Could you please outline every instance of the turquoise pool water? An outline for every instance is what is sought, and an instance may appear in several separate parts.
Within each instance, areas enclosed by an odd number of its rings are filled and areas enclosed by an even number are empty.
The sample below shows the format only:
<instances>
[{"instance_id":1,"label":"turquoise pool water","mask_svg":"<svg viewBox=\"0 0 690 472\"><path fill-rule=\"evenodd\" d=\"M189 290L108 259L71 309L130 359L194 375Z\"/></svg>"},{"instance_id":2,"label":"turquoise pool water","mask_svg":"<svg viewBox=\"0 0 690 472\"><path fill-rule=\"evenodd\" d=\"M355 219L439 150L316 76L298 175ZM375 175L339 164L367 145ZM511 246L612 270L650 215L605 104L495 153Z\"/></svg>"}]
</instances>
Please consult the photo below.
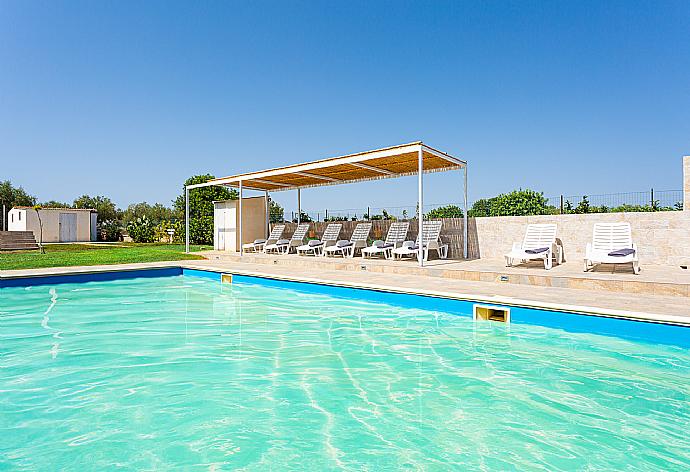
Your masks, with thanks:
<instances>
[{"instance_id":1,"label":"turquoise pool water","mask_svg":"<svg viewBox=\"0 0 690 472\"><path fill-rule=\"evenodd\" d=\"M120 468L135 470L445 470L449 469L520 470L688 470L690 466L690 356L685 349L527 325L474 324L468 317L253 285L222 285L210 279L181 276L0 289L0 469L63 470L99 470Z\"/></svg>"}]
</instances>

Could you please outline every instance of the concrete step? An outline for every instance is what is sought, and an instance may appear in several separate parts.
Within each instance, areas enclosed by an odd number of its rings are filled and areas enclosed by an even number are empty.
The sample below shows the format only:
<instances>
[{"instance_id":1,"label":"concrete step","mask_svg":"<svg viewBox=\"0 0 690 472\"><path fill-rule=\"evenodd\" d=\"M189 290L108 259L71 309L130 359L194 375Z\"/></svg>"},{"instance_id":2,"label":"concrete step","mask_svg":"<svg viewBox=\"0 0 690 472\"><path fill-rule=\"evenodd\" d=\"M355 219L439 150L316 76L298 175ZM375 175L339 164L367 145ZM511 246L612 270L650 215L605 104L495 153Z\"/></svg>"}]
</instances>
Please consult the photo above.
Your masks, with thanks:
<instances>
[{"instance_id":1,"label":"concrete step","mask_svg":"<svg viewBox=\"0 0 690 472\"><path fill-rule=\"evenodd\" d=\"M0 233L0 250L8 251L13 250L34 250L39 248L32 231L4 231Z\"/></svg>"}]
</instances>

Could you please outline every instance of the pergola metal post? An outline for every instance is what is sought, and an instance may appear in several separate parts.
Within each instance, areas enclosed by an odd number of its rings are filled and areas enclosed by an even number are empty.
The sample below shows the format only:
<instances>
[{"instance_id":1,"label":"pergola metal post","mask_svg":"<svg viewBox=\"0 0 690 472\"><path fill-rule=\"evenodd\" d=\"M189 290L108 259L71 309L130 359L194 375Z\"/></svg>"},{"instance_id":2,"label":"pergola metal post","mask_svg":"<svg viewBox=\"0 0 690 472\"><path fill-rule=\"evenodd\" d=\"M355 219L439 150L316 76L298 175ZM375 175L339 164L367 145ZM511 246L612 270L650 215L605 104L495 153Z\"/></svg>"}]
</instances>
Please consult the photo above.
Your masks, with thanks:
<instances>
[{"instance_id":1,"label":"pergola metal post","mask_svg":"<svg viewBox=\"0 0 690 472\"><path fill-rule=\"evenodd\" d=\"M239 243L239 248L240 256L243 256L243 249L242 218L242 211L243 189L243 183L241 179L239 182L239 219L238 223Z\"/></svg>"},{"instance_id":2,"label":"pergola metal post","mask_svg":"<svg viewBox=\"0 0 690 472\"><path fill-rule=\"evenodd\" d=\"M267 240L270 233L270 218L269 199L269 195L268 191L265 191L265 210L266 216L265 233L265 237Z\"/></svg>"},{"instance_id":3,"label":"pergola metal post","mask_svg":"<svg viewBox=\"0 0 690 472\"><path fill-rule=\"evenodd\" d=\"M418 258L419 266L423 268L424 262L423 231L423 149L420 145L418 152L418 226Z\"/></svg>"},{"instance_id":4,"label":"pergola metal post","mask_svg":"<svg viewBox=\"0 0 690 472\"><path fill-rule=\"evenodd\" d=\"M467 174L467 164L466 162L463 168L464 172L464 201L463 199L464 207L464 212L463 235L463 255L464 259L468 259L468 192L467 185L468 181Z\"/></svg>"},{"instance_id":5,"label":"pergola metal post","mask_svg":"<svg viewBox=\"0 0 690 472\"><path fill-rule=\"evenodd\" d=\"M190 215L189 192L189 188L185 186L185 252L188 253L190 252L190 224L189 221Z\"/></svg>"},{"instance_id":6,"label":"pergola metal post","mask_svg":"<svg viewBox=\"0 0 690 472\"><path fill-rule=\"evenodd\" d=\"M300 188L297 188L297 223L300 224L301 222L301 195Z\"/></svg>"}]
</instances>

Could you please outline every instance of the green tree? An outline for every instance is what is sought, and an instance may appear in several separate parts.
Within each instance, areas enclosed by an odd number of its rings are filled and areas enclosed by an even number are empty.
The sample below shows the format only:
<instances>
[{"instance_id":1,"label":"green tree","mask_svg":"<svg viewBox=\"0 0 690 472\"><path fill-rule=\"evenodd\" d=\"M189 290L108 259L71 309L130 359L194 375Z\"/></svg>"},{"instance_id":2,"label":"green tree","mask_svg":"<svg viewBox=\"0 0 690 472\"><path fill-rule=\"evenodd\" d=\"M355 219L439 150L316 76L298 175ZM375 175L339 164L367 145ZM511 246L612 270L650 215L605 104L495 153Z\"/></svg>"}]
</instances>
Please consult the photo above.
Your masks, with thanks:
<instances>
[{"instance_id":1,"label":"green tree","mask_svg":"<svg viewBox=\"0 0 690 472\"><path fill-rule=\"evenodd\" d=\"M449 205L433 209L426 214L425 218L431 219L446 218L462 218L464 215L463 210L459 207L455 205Z\"/></svg>"},{"instance_id":2,"label":"green tree","mask_svg":"<svg viewBox=\"0 0 690 472\"><path fill-rule=\"evenodd\" d=\"M33 208L36 213L38 221L39 221L39 240L38 244L40 249L40 254L45 254L45 249L43 245L43 229L41 215L40 216L41 205L34 205Z\"/></svg>"},{"instance_id":3,"label":"green tree","mask_svg":"<svg viewBox=\"0 0 690 472\"><path fill-rule=\"evenodd\" d=\"M521 189L497 196L491 204L491 216L515 216L540 215L548 213L547 204L547 200L542 193L527 189Z\"/></svg>"},{"instance_id":4,"label":"green tree","mask_svg":"<svg viewBox=\"0 0 690 472\"><path fill-rule=\"evenodd\" d=\"M138 218L145 216L156 225L164 221L173 220L175 211L159 203L151 205L146 202L139 202L141 203L130 204L122 214L122 218L125 223L126 224Z\"/></svg>"},{"instance_id":5,"label":"green tree","mask_svg":"<svg viewBox=\"0 0 690 472\"><path fill-rule=\"evenodd\" d=\"M41 202L40 205L43 208L72 208L72 204L67 203L53 200L49 200L51 201Z\"/></svg>"},{"instance_id":6,"label":"green tree","mask_svg":"<svg viewBox=\"0 0 690 472\"><path fill-rule=\"evenodd\" d=\"M97 219L98 223L100 224L106 221L113 221L121 219L121 213L116 206L108 197L102 196L98 196L92 197L85 194L74 200L73 207L79 209L94 209L98 212Z\"/></svg>"},{"instance_id":7,"label":"green tree","mask_svg":"<svg viewBox=\"0 0 690 472\"><path fill-rule=\"evenodd\" d=\"M276 223L284 221L284 210L282 206L276 202L270 199L269 206L269 218L271 223Z\"/></svg>"},{"instance_id":8,"label":"green tree","mask_svg":"<svg viewBox=\"0 0 690 472\"><path fill-rule=\"evenodd\" d=\"M213 241L213 214L214 208L213 201L236 199L238 195L235 190L231 190L225 187L215 186L203 187L190 189L190 219L189 223L190 229L190 242L197 244L211 244ZM185 209L185 195L184 186L203 183L215 178L212 174L192 176L186 180L182 189L182 194L175 199L174 204L174 209L180 220L184 222ZM184 230L181 236L184 239Z\"/></svg>"},{"instance_id":9,"label":"green tree","mask_svg":"<svg viewBox=\"0 0 690 472\"><path fill-rule=\"evenodd\" d=\"M492 206L496 199L495 197L488 199L481 199L476 201L468 211L468 217L484 217L491 216Z\"/></svg>"},{"instance_id":10,"label":"green tree","mask_svg":"<svg viewBox=\"0 0 690 472\"><path fill-rule=\"evenodd\" d=\"M300 222L303 223L311 222L313 221L311 217L306 213L304 211L300 211ZM296 214L293 215L293 220L291 220L295 223L297 223L298 219Z\"/></svg>"},{"instance_id":11,"label":"green tree","mask_svg":"<svg viewBox=\"0 0 690 472\"><path fill-rule=\"evenodd\" d=\"M155 233L155 226L146 216L142 216L128 223L127 228L127 232L134 242L139 243L149 243L154 241Z\"/></svg>"},{"instance_id":12,"label":"green tree","mask_svg":"<svg viewBox=\"0 0 690 472\"><path fill-rule=\"evenodd\" d=\"M584 195L582 199L575 208L574 211L577 214L584 214L591 213L593 212L588 200L588 196Z\"/></svg>"},{"instance_id":13,"label":"green tree","mask_svg":"<svg viewBox=\"0 0 690 472\"><path fill-rule=\"evenodd\" d=\"M7 213L15 206L25 206L30 207L36 204L36 197L30 195L21 187L14 187L8 179L4 181L0 181L0 214L2 213L1 209L3 204L5 205L6 214L1 215L2 224L6 224ZM0 231L5 228L0 227Z\"/></svg>"},{"instance_id":14,"label":"green tree","mask_svg":"<svg viewBox=\"0 0 690 472\"><path fill-rule=\"evenodd\" d=\"M36 204L36 197L29 194L21 187L14 187L8 179L4 181L0 181L0 205L5 204L8 210L15 206L32 206Z\"/></svg>"}]
</instances>

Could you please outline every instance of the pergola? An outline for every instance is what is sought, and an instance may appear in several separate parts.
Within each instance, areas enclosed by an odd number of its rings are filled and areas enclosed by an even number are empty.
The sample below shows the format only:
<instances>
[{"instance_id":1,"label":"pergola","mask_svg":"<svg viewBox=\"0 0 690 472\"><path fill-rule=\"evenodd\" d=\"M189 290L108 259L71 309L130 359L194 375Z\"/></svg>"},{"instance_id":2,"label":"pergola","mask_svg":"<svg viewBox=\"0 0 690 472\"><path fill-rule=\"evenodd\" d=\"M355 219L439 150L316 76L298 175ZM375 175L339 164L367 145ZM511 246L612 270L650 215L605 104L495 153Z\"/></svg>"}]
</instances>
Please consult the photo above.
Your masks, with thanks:
<instances>
[{"instance_id":1,"label":"pergola","mask_svg":"<svg viewBox=\"0 0 690 472\"><path fill-rule=\"evenodd\" d=\"M244 189L264 191L266 200L266 216L268 220L268 198L269 192L297 190L298 222L301 216L301 189L407 176L418 175L418 217L420 235L423 221L423 189L425 173L463 170L464 234L464 257L467 258L467 162L419 142L410 143L369 151L255 172L240 174L211 180L204 183L185 186L186 206L186 252L189 252L189 191L195 188L209 186L224 186L237 188L239 193L238 209L239 213L238 234L242 244L242 195ZM420 253L419 265L423 266L423 259ZM240 255L243 253L240 243Z\"/></svg>"}]
</instances>

